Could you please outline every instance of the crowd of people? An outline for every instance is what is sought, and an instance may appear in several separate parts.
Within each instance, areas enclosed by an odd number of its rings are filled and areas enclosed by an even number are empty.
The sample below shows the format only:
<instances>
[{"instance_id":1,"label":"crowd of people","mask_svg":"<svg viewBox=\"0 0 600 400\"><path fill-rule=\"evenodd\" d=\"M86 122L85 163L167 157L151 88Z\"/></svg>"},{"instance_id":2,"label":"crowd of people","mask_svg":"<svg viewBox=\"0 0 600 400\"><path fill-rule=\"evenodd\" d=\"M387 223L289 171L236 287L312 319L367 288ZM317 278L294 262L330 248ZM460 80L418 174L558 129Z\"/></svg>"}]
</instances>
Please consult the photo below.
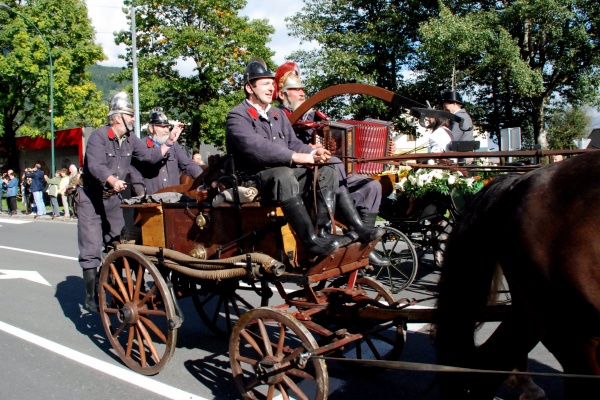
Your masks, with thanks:
<instances>
[{"instance_id":1,"label":"crowd of people","mask_svg":"<svg viewBox=\"0 0 600 400\"><path fill-rule=\"evenodd\" d=\"M5 213L9 216L22 215L32 215L36 218L48 215L53 219L60 217L64 219L70 219L77 218L77 208L74 199L75 190L79 184L80 172L76 165L72 164L67 168L56 171L54 177L48 177L49 170L43 162L37 162L33 168L25 168L20 176L12 168L2 173L2 183L0 187L0 200L6 199L7 211L3 210L3 201L0 201L0 215ZM18 210L17 197L21 196L22 211ZM51 213L46 213L46 198L48 199ZM63 211L61 212L58 200L60 196Z\"/></svg>"}]
</instances>

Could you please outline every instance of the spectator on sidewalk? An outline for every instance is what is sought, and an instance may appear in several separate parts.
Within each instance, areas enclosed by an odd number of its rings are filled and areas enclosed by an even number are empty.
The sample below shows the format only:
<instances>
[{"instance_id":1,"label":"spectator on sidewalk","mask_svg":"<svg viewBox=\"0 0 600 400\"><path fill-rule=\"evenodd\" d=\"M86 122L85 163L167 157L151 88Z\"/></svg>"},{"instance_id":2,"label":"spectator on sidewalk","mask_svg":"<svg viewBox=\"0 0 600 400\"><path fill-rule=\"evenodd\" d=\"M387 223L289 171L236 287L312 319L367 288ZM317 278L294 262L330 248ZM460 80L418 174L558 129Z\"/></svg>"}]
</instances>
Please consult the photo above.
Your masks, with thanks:
<instances>
[{"instance_id":1,"label":"spectator on sidewalk","mask_svg":"<svg viewBox=\"0 0 600 400\"><path fill-rule=\"evenodd\" d=\"M14 172L9 171L8 175L7 188L7 203L10 216L17 214L17 208L16 197L18 193L19 181Z\"/></svg>"},{"instance_id":2,"label":"spectator on sidewalk","mask_svg":"<svg viewBox=\"0 0 600 400\"><path fill-rule=\"evenodd\" d=\"M25 176L32 179L30 189L33 196L36 207L36 213L33 218L46 215L45 205L43 198L43 193L45 185L45 176L40 164L36 163L33 169L25 169Z\"/></svg>"},{"instance_id":3,"label":"spectator on sidewalk","mask_svg":"<svg viewBox=\"0 0 600 400\"><path fill-rule=\"evenodd\" d=\"M58 216L60 216L60 211L58 203L58 198L59 190L58 185L60 184L61 178L58 170L53 178L48 178L46 175L45 178L48 184L47 194L48 194L53 213L51 218L54 219Z\"/></svg>"},{"instance_id":4,"label":"spectator on sidewalk","mask_svg":"<svg viewBox=\"0 0 600 400\"><path fill-rule=\"evenodd\" d=\"M75 196L77 192L77 189L80 184L80 172L77 167L73 163L69 167L69 183L67 189L67 196L70 212L70 218L77 218L77 203L75 200Z\"/></svg>"},{"instance_id":5,"label":"spectator on sidewalk","mask_svg":"<svg viewBox=\"0 0 600 400\"><path fill-rule=\"evenodd\" d=\"M61 179L58 187L60 196L64 211L64 218L70 218L70 215L68 199L68 194L67 194L70 178L69 180L68 170L65 168L63 168L59 171Z\"/></svg>"}]
</instances>

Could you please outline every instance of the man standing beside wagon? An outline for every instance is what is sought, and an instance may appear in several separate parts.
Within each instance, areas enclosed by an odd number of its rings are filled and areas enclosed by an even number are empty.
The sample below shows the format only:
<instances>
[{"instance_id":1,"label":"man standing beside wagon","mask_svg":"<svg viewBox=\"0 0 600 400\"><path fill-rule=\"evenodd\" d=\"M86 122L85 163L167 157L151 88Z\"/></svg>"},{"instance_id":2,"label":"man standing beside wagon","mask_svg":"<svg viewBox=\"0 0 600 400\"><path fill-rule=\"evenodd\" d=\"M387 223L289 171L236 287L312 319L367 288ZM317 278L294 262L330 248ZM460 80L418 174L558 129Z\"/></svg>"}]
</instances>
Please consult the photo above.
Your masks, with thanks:
<instances>
[{"instance_id":1,"label":"man standing beside wagon","mask_svg":"<svg viewBox=\"0 0 600 400\"><path fill-rule=\"evenodd\" d=\"M133 158L154 163L160 162L167 154L179 137L179 132L172 132L167 140L158 147L149 147L132 133L135 118L133 107L126 93L120 92L111 99L107 125L97 129L91 133L87 144L82 177L82 185L78 187L76 197L78 220L79 263L83 271L84 284L86 289L85 307L93 311L98 311L96 284L98 269L108 245L117 240L125 223L118 194L126 188L125 178Z\"/></svg>"}]
</instances>

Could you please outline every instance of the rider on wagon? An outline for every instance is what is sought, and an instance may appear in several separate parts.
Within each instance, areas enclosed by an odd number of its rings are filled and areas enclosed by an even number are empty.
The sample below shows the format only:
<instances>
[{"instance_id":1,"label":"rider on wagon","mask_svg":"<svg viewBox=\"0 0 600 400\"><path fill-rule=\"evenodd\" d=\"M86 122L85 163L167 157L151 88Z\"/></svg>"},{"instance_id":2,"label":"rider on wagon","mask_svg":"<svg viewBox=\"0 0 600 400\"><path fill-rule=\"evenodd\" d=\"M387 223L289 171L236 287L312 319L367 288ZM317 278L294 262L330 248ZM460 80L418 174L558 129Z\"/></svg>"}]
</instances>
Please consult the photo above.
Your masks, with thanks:
<instances>
[{"instance_id":1,"label":"rider on wagon","mask_svg":"<svg viewBox=\"0 0 600 400\"><path fill-rule=\"evenodd\" d=\"M331 227L329 212L323 198L327 198L332 193L338 193L340 211L361 242L371 242L382 235L382 230L365 225L356 210L346 186L339 187L339 180L336 172L331 165L325 165L315 168L311 166L327 163L332 155L325 148L314 149L298 140L289 121L279 109L274 109L270 105L275 88L274 83L275 75L260 58L254 58L247 64L244 75L244 87L246 99L230 111L227 117L226 132L226 142L227 152L232 155L237 169L251 175L256 175L261 182L261 196L263 200L274 200L280 205L286 218L309 254L313 256L328 255L357 237L350 234L345 236L328 234L327 230ZM311 192L313 185L313 174L317 174L317 204L316 221L319 229L315 232L312 220L305 206L303 195Z\"/></svg>"},{"instance_id":2,"label":"rider on wagon","mask_svg":"<svg viewBox=\"0 0 600 400\"><path fill-rule=\"evenodd\" d=\"M331 160L338 174L340 188L347 189L363 223L368 226L374 227L382 198L382 187L380 182L367 176L359 174L347 175L345 163L333 156ZM297 63L288 60L278 68L275 75L275 83L276 87L272 99L278 101L278 106L288 118L307 99L304 90L305 85L300 78L300 72ZM311 109L301 117L299 121L308 122L329 120L328 116L317 110ZM294 131L300 140L314 149L322 145L313 144L312 129L299 129ZM378 252L372 251L369 255L370 264L376 266L388 266L390 263L389 259L380 256ZM324 199L334 214L337 193L331 193L332 197Z\"/></svg>"}]
</instances>

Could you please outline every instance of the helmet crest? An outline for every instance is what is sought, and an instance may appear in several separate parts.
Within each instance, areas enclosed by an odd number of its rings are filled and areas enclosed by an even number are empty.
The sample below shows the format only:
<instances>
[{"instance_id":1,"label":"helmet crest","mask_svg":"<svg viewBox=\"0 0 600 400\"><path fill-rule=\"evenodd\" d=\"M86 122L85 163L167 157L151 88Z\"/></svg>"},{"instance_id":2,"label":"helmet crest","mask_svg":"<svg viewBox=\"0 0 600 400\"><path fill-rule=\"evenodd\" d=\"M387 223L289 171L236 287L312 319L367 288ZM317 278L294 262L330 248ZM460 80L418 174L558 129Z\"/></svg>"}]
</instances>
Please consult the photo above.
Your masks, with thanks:
<instances>
[{"instance_id":1,"label":"helmet crest","mask_svg":"<svg viewBox=\"0 0 600 400\"><path fill-rule=\"evenodd\" d=\"M278 97L278 92L281 90L286 91L284 90L295 88L304 88L305 86L302 82L300 75L300 69L297 63L291 61L287 61L278 68L275 77L275 82L277 86L275 91L273 94L273 100L276 100Z\"/></svg>"}]
</instances>

